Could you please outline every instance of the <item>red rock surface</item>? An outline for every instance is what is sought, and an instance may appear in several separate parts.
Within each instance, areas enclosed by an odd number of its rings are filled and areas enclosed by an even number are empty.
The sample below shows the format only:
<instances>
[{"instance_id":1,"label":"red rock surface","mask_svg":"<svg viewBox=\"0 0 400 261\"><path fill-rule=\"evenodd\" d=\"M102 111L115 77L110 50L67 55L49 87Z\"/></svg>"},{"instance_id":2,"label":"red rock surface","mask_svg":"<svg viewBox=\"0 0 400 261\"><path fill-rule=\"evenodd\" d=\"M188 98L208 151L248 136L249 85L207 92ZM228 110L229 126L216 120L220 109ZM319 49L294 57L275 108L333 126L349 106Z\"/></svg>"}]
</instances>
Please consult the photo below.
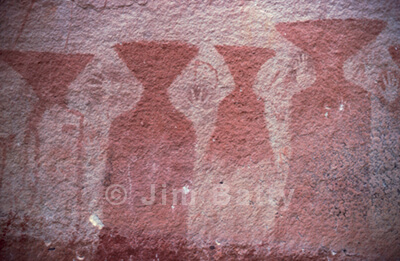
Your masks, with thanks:
<instances>
[{"instance_id":1,"label":"red rock surface","mask_svg":"<svg viewBox=\"0 0 400 261\"><path fill-rule=\"evenodd\" d=\"M76 0L72 1L28 0L3 0L0 6L0 260L398 260L400 256L400 110L400 40L398 15L400 7L397 1L228 1Z\"/></svg>"}]
</instances>

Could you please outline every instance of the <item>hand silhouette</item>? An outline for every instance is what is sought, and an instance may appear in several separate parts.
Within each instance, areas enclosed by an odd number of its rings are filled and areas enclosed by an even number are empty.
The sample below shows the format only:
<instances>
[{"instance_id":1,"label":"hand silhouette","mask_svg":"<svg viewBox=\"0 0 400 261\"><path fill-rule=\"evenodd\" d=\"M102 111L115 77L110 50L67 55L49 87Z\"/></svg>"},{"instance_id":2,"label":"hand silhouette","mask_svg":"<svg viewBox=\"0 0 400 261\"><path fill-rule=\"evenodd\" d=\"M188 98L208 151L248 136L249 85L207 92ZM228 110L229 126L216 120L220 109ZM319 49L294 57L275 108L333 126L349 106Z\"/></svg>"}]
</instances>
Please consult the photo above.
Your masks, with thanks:
<instances>
[{"instance_id":1,"label":"hand silhouette","mask_svg":"<svg viewBox=\"0 0 400 261\"><path fill-rule=\"evenodd\" d=\"M214 95L215 93L218 82L217 73L215 69L208 63L199 60L195 62L194 79L190 87L189 96L188 98L193 107L204 107L208 103L210 96Z\"/></svg>"},{"instance_id":2,"label":"hand silhouette","mask_svg":"<svg viewBox=\"0 0 400 261\"><path fill-rule=\"evenodd\" d=\"M308 56L304 53L300 53L296 59L294 61L294 68L296 73L295 78L296 76L296 82L302 86L308 83L310 78L308 73L309 65Z\"/></svg>"},{"instance_id":3,"label":"hand silhouette","mask_svg":"<svg viewBox=\"0 0 400 261\"><path fill-rule=\"evenodd\" d=\"M389 71L382 73L381 77L382 77L383 88L379 88L380 95L381 94L384 98L384 99L390 103L396 100L396 99L398 95L398 89L399 81L394 73L390 71Z\"/></svg>"},{"instance_id":4,"label":"hand silhouette","mask_svg":"<svg viewBox=\"0 0 400 261\"><path fill-rule=\"evenodd\" d=\"M196 82L190 90L190 92L189 101L194 105L200 105L207 102L209 97L208 94L206 87L197 83Z\"/></svg>"}]
</instances>

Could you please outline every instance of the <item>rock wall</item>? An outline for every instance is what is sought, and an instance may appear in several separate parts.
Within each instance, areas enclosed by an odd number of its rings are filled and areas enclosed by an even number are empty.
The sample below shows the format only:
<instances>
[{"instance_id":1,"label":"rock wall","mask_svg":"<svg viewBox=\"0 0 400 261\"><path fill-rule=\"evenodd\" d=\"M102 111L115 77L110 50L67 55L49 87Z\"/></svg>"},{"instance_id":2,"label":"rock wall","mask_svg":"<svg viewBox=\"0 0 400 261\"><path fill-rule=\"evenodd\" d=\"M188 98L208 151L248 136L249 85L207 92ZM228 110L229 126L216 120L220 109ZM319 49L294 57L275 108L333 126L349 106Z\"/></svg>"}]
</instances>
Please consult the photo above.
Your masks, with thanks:
<instances>
[{"instance_id":1,"label":"rock wall","mask_svg":"<svg viewBox=\"0 0 400 261\"><path fill-rule=\"evenodd\" d=\"M170 0L1 0L0 5L1 19L0 56L0 146L0 260L341 260L397 260L400 256L400 7L399 1L344 1Z\"/></svg>"}]
</instances>

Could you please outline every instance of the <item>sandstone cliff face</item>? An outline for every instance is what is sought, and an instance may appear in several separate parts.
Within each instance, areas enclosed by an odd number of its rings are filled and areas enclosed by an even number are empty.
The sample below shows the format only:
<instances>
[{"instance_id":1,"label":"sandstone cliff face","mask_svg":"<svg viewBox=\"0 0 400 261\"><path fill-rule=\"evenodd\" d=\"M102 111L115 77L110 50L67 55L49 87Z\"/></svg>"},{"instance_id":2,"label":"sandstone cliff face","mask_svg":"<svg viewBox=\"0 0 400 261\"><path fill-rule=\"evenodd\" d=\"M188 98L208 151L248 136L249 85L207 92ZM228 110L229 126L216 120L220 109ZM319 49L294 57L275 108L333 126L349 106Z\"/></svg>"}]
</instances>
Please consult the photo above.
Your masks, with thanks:
<instances>
[{"instance_id":1,"label":"sandstone cliff face","mask_svg":"<svg viewBox=\"0 0 400 261\"><path fill-rule=\"evenodd\" d=\"M0 56L0 146L0 260L349 260L397 260L400 256L400 8L398 1L233 1L211 0L192 1L116 0L2 0L0 4L1 19Z\"/></svg>"}]
</instances>

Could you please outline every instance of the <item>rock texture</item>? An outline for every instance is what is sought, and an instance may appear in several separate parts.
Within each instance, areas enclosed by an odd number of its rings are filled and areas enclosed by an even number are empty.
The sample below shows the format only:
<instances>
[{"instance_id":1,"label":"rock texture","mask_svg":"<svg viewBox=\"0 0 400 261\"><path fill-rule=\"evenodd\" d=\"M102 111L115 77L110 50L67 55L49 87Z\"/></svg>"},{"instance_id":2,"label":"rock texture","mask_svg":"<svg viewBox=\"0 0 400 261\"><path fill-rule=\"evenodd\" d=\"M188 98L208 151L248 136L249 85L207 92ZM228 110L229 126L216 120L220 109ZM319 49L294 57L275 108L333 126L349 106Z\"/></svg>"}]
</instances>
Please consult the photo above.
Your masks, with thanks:
<instances>
[{"instance_id":1,"label":"rock texture","mask_svg":"<svg viewBox=\"0 0 400 261\"><path fill-rule=\"evenodd\" d=\"M204 0L199 1L107 0L2 0L0 4L0 94L0 260L396 260L400 258L400 27L398 1L240 1Z\"/></svg>"}]
</instances>

